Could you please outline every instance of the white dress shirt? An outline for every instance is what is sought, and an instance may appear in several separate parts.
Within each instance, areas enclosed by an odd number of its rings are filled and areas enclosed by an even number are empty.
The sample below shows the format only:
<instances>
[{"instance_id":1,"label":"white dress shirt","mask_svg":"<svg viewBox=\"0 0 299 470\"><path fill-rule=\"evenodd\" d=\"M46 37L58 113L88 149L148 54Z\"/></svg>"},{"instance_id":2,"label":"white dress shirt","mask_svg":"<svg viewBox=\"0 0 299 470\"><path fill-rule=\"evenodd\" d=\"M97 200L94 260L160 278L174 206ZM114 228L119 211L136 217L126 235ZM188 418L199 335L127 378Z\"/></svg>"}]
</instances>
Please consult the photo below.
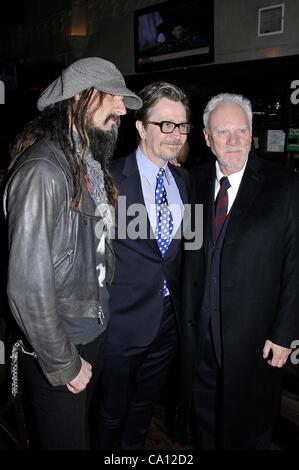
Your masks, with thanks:
<instances>
[{"instance_id":1,"label":"white dress shirt","mask_svg":"<svg viewBox=\"0 0 299 470\"><path fill-rule=\"evenodd\" d=\"M228 194L228 208L227 212L229 212L234 202L237 195L242 178L247 164L247 159L245 163L241 170L228 176L228 181L229 179L230 186L227 192ZM223 176L227 176L221 172L218 161L216 161L216 171L215 192L214 199L215 201L220 187L220 180Z\"/></svg>"},{"instance_id":2,"label":"white dress shirt","mask_svg":"<svg viewBox=\"0 0 299 470\"><path fill-rule=\"evenodd\" d=\"M141 181L143 195L150 223L154 234L156 233L156 229L157 217L155 201L155 192L157 180L156 178L160 167L155 164L144 155L138 146L136 153L136 159ZM172 239L180 226L184 212L184 206L174 178L169 168L167 162L163 167L165 170L165 174L164 185L166 190L168 205L173 217L173 231L170 239Z\"/></svg>"}]
</instances>

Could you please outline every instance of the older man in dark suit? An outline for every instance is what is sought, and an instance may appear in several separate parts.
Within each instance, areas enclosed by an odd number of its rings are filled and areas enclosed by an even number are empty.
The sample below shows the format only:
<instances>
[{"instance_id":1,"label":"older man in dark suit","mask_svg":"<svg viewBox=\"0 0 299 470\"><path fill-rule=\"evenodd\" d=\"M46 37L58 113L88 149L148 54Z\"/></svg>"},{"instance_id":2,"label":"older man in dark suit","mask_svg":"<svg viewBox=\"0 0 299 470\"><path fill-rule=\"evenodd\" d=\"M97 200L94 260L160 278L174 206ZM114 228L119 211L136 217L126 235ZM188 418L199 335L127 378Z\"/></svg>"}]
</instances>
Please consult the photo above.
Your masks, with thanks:
<instances>
[{"instance_id":1,"label":"older man in dark suit","mask_svg":"<svg viewBox=\"0 0 299 470\"><path fill-rule=\"evenodd\" d=\"M183 285L185 318L183 333L181 404L181 425L188 416L192 403L195 444L202 449L228 448L265 449L271 447L271 430L279 408L282 379L282 369L291 351L292 340L299 337L299 184L297 175L256 157L250 150L252 137L252 113L250 101L239 95L221 94L211 99L204 112L204 133L206 142L216 157L216 163L212 162L193 172L192 202L204 204L204 243L202 249L186 252Z\"/></svg>"}]
</instances>

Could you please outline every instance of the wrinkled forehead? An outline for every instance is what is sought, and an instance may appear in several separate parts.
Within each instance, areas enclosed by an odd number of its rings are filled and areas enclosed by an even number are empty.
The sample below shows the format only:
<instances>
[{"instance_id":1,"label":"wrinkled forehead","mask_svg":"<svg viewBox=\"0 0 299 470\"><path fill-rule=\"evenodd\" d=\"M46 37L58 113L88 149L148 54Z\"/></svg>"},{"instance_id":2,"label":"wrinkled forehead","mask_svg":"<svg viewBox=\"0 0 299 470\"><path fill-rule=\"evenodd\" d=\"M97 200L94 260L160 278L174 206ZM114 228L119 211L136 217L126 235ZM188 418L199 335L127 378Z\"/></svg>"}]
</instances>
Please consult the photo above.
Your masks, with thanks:
<instances>
[{"instance_id":1,"label":"wrinkled forehead","mask_svg":"<svg viewBox=\"0 0 299 470\"><path fill-rule=\"evenodd\" d=\"M148 115L152 118L153 117L166 120L172 120L178 118L184 121L186 120L186 111L185 107L181 101L176 101L163 97L154 104L149 111Z\"/></svg>"},{"instance_id":2,"label":"wrinkled forehead","mask_svg":"<svg viewBox=\"0 0 299 470\"><path fill-rule=\"evenodd\" d=\"M239 104L233 103L221 103L211 112L210 116L209 125L210 129L222 128L239 127L250 127L250 123L247 115L245 111Z\"/></svg>"}]
</instances>

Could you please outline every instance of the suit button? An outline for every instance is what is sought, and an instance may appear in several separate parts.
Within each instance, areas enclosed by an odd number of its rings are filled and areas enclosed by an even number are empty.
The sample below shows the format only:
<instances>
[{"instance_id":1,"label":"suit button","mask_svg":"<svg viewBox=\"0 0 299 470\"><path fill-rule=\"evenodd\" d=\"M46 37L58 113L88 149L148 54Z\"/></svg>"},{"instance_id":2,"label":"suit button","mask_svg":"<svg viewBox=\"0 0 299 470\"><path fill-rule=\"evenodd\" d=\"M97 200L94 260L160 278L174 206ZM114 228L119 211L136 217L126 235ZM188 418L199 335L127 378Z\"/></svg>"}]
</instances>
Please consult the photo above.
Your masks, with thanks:
<instances>
[{"instance_id":1,"label":"suit button","mask_svg":"<svg viewBox=\"0 0 299 470\"><path fill-rule=\"evenodd\" d=\"M194 320L189 320L188 322L188 326L191 327L195 326L196 325L196 321Z\"/></svg>"},{"instance_id":2,"label":"suit button","mask_svg":"<svg viewBox=\"0 0 299 470\"><path fill-rule=\"evenodd\" d=\"M195 288L197 288L199 284L198 282L194 282L194 284L193 284Z\"/></svg>"},{"instance_id":3,"label":"suit button","mask_svg":"<svg viewBox=\"0 0 299 470\"><path fill-rule=\"evenodd\" d=\"M164 292L162 288L158 290L157 293L158 295L162 296Z\"/></svg>"}]
</instances>

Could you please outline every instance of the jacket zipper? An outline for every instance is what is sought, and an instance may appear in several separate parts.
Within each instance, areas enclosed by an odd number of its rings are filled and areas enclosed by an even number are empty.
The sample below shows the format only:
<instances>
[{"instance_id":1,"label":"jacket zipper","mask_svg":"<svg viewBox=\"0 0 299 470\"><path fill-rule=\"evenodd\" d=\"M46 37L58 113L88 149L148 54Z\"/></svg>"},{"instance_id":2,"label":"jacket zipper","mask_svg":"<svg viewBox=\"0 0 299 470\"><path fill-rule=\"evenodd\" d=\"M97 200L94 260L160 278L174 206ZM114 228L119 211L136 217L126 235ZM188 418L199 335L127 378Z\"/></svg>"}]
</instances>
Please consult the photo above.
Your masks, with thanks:
<instances>
[{"instance_id":1,"label":"jacket zipper","mask_svg":"<svg viewBox=\"0 0 299 470\"><path fill-rule=\"evenodd\" d=\"M72 249L68 250L54 265L54 269L61 265L66 258L69 257L69 263L71 263L71 255L73 254L74 250Z\"/></svg>"}]
</instances>

